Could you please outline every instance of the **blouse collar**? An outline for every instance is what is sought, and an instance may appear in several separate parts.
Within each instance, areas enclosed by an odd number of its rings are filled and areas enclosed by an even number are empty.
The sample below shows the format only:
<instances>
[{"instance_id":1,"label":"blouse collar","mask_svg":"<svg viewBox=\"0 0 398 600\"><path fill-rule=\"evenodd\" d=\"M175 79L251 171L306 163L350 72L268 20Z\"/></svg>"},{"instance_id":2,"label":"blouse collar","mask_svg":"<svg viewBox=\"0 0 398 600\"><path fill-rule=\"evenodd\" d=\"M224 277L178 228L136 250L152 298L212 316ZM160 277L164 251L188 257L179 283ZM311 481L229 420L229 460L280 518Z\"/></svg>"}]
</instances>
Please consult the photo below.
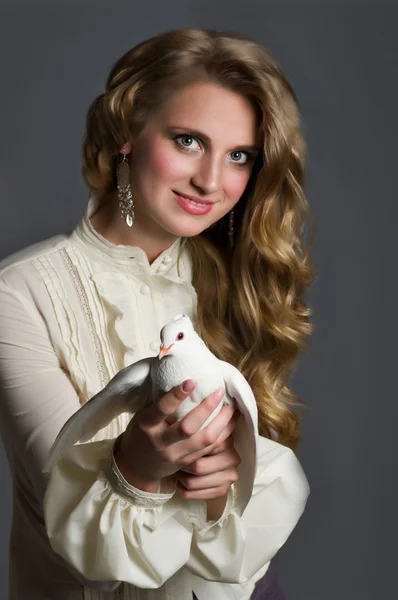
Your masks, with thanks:
<instances>
[{"instance_id":1,"label":"blouse collar","mask_svg":"<svg viewBox=\"0 0 398 600\"><path fill-rule=\"evenodd\" d=\"M130 267L134 271L138 269L152 275L161 275L171 280L191 282L192 276L191 261L187 249L182 249L179 265L177 261L182 238L178 238L170 247L166 249L150 264L144 250L137 246L119 245L112 243L95 230L90 221L90 217L97 211L98 199L95 194L90 194L87 210L71 234L70 239L82 249L92 255L99 256L106 262Z\"/></svg>"}]
</instances>

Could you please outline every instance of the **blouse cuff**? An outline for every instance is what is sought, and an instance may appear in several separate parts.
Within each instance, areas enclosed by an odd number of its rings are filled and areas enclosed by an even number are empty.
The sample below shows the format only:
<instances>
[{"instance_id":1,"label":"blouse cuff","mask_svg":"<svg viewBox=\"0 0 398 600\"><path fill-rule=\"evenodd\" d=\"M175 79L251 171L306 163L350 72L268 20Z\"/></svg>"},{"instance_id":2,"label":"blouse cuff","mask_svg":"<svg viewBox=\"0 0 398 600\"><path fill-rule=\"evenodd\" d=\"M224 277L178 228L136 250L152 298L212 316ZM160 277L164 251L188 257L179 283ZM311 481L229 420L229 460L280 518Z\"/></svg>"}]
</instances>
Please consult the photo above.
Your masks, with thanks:
<instances>
[{"instance_id":1,"label":"blouse cuff","mask_svg":"<svg viewBox=\"0 0 398 600\"><path fill-rule=\"evenodd\" d=\"M133 506L149 509L154 509L163 505L174 496L176 489L176 482L170 479L165 479L161 481L159 493L152 493L141 490L128 483L121 473L116 463L114 456L114 449L121 436L119 436L111 448L106 461L104 471L106 477L114 492Z\"/></svg>"},{"instance_id":2,"label":"blouse cuff","mask_svg":"<svg viewBox=\"0 0 398 600\"><path fill-rule=\"evenodd\" d=\"M206 507L204 502L204 514L187 514L187 520L192 523L195 533L201 537L205 536L209 531L213 529L213 534L218 529L222 528L226 523L229 516L235 507L236 493L234 485L233 483L228 489L227 500L223 513L217 520L206 521L205 518Z\"/></svg>"}]
</instances>

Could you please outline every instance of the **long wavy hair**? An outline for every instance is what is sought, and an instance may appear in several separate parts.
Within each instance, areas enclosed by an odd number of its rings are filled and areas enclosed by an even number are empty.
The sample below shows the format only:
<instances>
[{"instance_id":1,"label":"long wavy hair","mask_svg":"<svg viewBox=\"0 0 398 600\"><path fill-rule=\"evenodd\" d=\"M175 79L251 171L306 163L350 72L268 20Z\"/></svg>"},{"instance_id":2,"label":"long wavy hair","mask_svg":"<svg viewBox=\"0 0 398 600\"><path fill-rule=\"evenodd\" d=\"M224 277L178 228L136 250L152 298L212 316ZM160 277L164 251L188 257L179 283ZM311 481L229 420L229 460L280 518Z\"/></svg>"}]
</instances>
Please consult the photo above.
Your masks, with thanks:
<instances>
[{"instance_id":1,"label":"long wavy hair","mask_svg":"<svg viewBox=\"0 0 398 600\"><path fill-rule=\"evenodd\" d=\"M197 293L197 330L212 352L220 359L235 365L244 375L252 387L258 405L260 434L294 449L300 437L300 414L305 404L288 386L297 355L303 350L313 329L310 319L311 312L303 298L304 292L314 281L314 268L309 259L313 238L305 241L310 214L308 203L303 192L305 151L296 96L278 64L264 47L241 34L193 28L185 28L164 33L141 43L124 54L113 66L106 82L105 92L94 100L88 111L83 149L83 175L90 189L103 197L116 189L115 170L121 147L134 135L139 135L154 112L175 93L191 82L206 79L239 93L249 100L257 113L264 147L255 164L248 184L234 211L234 246L231 251L228 242L228 215L198 235L182 239L180 249L188 248L193 264L193 284Z\"/></svg>"}]
</instances>

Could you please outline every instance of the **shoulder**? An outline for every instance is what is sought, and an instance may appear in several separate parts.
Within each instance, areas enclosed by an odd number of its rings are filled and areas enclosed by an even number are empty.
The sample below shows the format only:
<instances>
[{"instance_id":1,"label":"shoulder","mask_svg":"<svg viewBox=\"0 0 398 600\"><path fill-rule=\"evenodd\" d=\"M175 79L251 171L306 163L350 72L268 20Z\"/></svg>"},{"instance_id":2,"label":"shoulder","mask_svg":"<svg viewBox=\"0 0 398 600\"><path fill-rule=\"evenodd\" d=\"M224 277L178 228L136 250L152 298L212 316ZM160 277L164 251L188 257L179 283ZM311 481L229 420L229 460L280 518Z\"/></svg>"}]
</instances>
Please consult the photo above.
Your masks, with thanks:
<instances>
[{"instance_id":1,"label":"shoulder","mask_svg":"<svg viewBox=\"0 0 398 600\"><path fill-rule=\"evenodd\" d=\"M68 241L68 236L62 233L26 247L8 256L0 261L0 292L7 297L10 295L19 296L20 299L31 300L39 298L43 296L44 287L43 278L40 270L40 266L44 260L51 261L54 256L55 266L57 262L55 258L58 251L67 245Z\"/></svg>"},{"instance_id":2,"label":"shoulder","mask_svg":"<svg viewBox=\"0 0 398 600\"><path fill-rule=\"evenodd\" d=\"M65 245L68 238L65 234L61 234L49 238L40 242L33 244L11 254L0 261L0 278L8 271L25 265L35 260L35 259L55 252Z\"/></svg>"},{"instance_id":3,"label":"shoulder","mask_svg":"<svg viewBox=\"0 0 398 600\"><path fill-rule=\"evenodd\" d=\"M17 285L23 282L27 283L34 283L35 280L40 279L36 266L39 262L54 255L67 244L68 236L64 234L60 234L31 245L24 248L8 256L0 261L0 284L13 287L20 287Z\"/></svg>"}]
</instances>

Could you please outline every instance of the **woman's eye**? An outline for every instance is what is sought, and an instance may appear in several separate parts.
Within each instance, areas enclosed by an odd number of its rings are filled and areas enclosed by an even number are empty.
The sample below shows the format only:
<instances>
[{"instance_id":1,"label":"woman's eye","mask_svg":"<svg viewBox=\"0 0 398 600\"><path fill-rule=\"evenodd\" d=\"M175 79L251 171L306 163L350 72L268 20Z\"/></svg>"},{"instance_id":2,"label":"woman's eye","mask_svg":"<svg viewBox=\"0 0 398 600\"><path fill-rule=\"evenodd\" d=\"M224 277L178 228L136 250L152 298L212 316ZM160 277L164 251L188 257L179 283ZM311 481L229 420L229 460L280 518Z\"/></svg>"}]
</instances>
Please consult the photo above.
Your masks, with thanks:
<instances>
[{"instance_id":1,"label":"woman's eye","mask_svg":"<svg viewBox=\"0 0 398 600\"><path fill-rule=\"evenodd\" d=\"M182 135L178 135L174 137L176 144L184 149L192 151L197 151L199 147L198 141L193 136L186 134ZM197 145L193 145L195 142Z\"/></svg>"},{"instance_id":2,"label":"woman's eye","mask_svg":"<svg viewBox=\"0 0 398 600\"><path fill-rule=\"evenodd\" d=\"M246 152L240 151L232 151L231 154L232 162L239 164L246 164L248 161L248 156ZM242 163L241 160L243 157L244 161Z\"/></svg>"},{"instance_id":3,"label":"woman's eye","mask_svg":"<svg viewBox=\"0 0 398 600\"><path fill-rule=\"evenodd\" d=\"M200 149L200 145L198 140L193 136L189 134L180 134L173 137L176 146L183 150L191 152L198 152ZM232 151L229 155L228 161L236 164L242 166L248 164L250 158L247 152L243 151L235 150L237 151Z\"/></svg>"}]
</instances>

